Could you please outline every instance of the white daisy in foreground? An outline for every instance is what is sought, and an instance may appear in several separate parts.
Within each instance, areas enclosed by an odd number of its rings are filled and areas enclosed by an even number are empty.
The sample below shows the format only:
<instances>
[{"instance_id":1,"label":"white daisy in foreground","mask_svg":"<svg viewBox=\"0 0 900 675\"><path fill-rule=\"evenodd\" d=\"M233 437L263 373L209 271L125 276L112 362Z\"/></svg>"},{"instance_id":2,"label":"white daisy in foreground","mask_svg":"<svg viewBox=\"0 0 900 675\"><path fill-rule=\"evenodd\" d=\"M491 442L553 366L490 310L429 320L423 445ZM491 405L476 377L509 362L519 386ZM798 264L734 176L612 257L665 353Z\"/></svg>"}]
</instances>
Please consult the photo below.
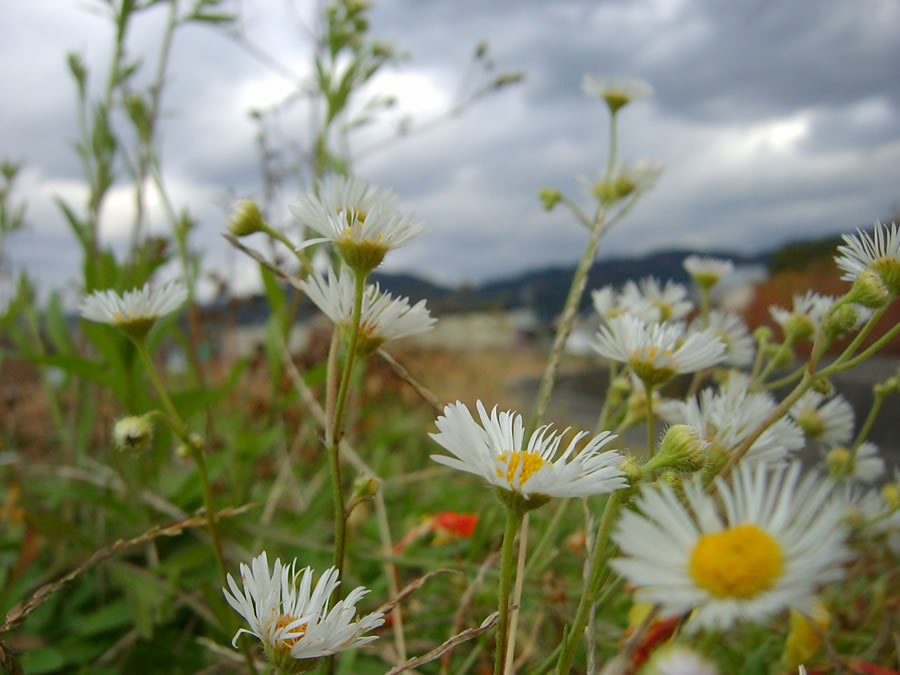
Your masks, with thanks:
<instances>
[{"instance_id":1,"label":"white daisy in foreground","mask_svg":"<svg viewBox=\"0 0 900 675\"><path fill-rule=\"evenodd\" d=\"M821 296L812 291L808 291L805 295L794 294L793 299L793 304L791 312L775 305L770 306L770 312L773 318L779 325L784 333L786 340L792 343L812 338L835 302L832 296Z\"/></svg>"},{"instance_id":2,"label":"white daisy in foreground","mask_svg":"<svg viewBox=\"0 0 900 675\"><path fill-rule=\"evenodd\" d=\"M874 272L880 279L888 291L895 296L900 295L900 232L896 223L892 223L890 227L877 222L872 234L858 230L856 235L843 235L844 244L838 247L839 256L835 258L837 266L846 272L842 279L855 282L868 270Z\"/></svg>"},{"instance_id":3,"label":"white daisy in foreground","mask_svg":"<svg viewBox=\"0 0 900 675\"><path fill-rule=\"evenodd\" d=\"M152 290L147 282L140 290L136 288L121 295L112 290L95 291L80 302L79 311L85 319L115 325L134 339L142 339L158 318L179 308L187 299L187 291L180 282L174 281Z\"/></svg>"},{"instance_id":4,"label":"white daisy in foreground","mask_svg":"<svg viewBox=\"0 0 900 675\"><path fill-rule=\"evenodd\" d=\"M612 112L614 113L627 104L633 101L649 97L654 93L651 86L645 82L633 79L616 79L589 74L585 74L583 78L582 89L588 95L604 99Z\"/></svg>"},{"instance_id":5,"label":"white daisy in foreground","mask_svg":"<svg viewBox=\"0 0 900 675\"><path fill-rule=\"evenodd\" d=\"M791 408L789 413L792 418L803 430L808 440L820 442L829 445L842 445L848 443L852 435L854 424L854 412L852 406L844 397L839 394L827 401L824 394L812 390L805 393Z\"/></svg>"},{"instance_id":6,"label":"white daisy in foreground","mask_svg":"<svg viewBox=\"0 0 900 675\"><path fill-rule=\"evenodd\" d=\"M723 278L731 274L734 268L733 263L729 260L710 257L703 257L695 255L689 255L683 261L683 267L691 276L695 283L702 288L709 290L714 286Z\"/></svg>"},{"instance_id":7,"label":"white daisy in foreground","mask_svg":"<svg viewBox=\"0 0 900 675\"><path fill-rule=\"evenodd\" d=\"M723 365L739 367L749 366L753 361L755 350L755 342L744 321L740 315L719 310L710 310L705 323L701 316L694 320L689 327L691 331L709 330L723 341L726 346L726 353Z\"/></svg>"},{"instance_id":8,"label":"white daisy in foreground","mask_svg":"<svg viewBox=\"0 0 900 675\"><path fill-rule=\"evenodd\" d=\"M611 566L637 588L635 601L661 604L663 615L693 612L685 627L689 633L702 628L725 631L739 620L758 622L788 607L810 613L818 586L842 578L841 563L851 555L844 543L849 533L841 524L844 508L830 499L831 485L813 473L800 480L800 463L793 463L790 468L771 471L764 463L752 468L739 464L733 473L733 484L716 478L722 509L715 498L705 493L699 476L684 484L686 507L668 485L644 487L637 505L639 511L623 511L613 538L623 555L611 562Z\"/></svg>"},{"instance_id":9,"label":"white daisy in foreground","mask_svg":"<svg viewBox=\"0 0 900 675\"><path fill-rule=\"evenodd\" d=\"M411 214L399 213L397 197L390 191L378 189L357 179L331 175L320 184L318 194L311 193L302 198L299 204L291 208L293 214L299 221L320 233L323 237L303 242L302 247L325 241L334 242L344 260L352 269L365 275L380 264L387 252L402 245L424 231L424 223L414 222Z\"/></svg>"},{"instance_id":10,"label":"white daisy in foreground","mask_svg":"<svg viewBox=\"0 0 900 675\"><path fill-rule=\"evenodd\" d=\"M233 645L242 633L254 635L262 642L268 659L277 668L286 673L305 672L316 664L307 660L330 655L374 641L378 637L363 635L384 623L383 613L372 613L356 621L356 605L369 591L363 587L357 587L329 611L328 604L331 594L340 584L337 570L333 567L325 571L313 588L313 571L308 567L300 571L295 570L296 561L284 566L277 558L270 575L267 554L263 552L251 561L250 566L240 564L242 590L230 573L227 577L228 589L223 589L226 600L249 624L249 629L241 628L234 637Z\"/></svg>"},{"instance_id":11,"label":"white daisy in foreground","mask_svg":"<svg viewBox=\"0 0 900 675\"><path fill-rule=\"evenodd\" d=\"M609 320L607 325L600 328L594 348L601 356L626 363L646 386L655 386L667 381L676 374L695 372L719 363L725 358L726 345L710 331L701 331L684 336L685 329L683 324L667 324L649 323L629 315L623 315Z\"/></svg>"},{"instance_id":12,"label":"white daisy in foreground","mask_svg":"<svg viewBox=\"0 0 900 675\"><path fill-rule=\"evenodd\" d=\"M368 355L386 341L418 334L431 329L436 322L422 300L411 306L407 298L393 298L390 293L382 293L377 284L364 287L360 319L360 328L357 350L361 355ZM316 274L304 280L300 284L312 301L347 335L352 324L355 290L354 273L344 266L337 277L330 267L326 279Z\"/></svg>"},{"instance_id":13,"label":"white daisy in foreground","mask_svg":"<svg viewBox=\"0 0 900 675\"><path fill-rule=\"evenodd\" d=\"M432 455L434 461L459 470L478 475L499 489L502 497L519 498L517 506L531 508L544 504L549 497L583 497L611 492L627 486L623 472L617 468L623 458L616 450L600 451L604 446L616 437L608 432L601 432L579 450L575 450L580 441L589 435L587 431L575 434L563 453L554 459L568 428L560 432L552 430L552 425L541 426L531 436L526 446L522 416L511 411L498 412L496 407L488 414L482 403L477 401L480 423L474 419L466 406L460 402L445 406L443 415L435 421L440 433L430 434L431 438L454 456Z\"/></svg>"}]
</instances>

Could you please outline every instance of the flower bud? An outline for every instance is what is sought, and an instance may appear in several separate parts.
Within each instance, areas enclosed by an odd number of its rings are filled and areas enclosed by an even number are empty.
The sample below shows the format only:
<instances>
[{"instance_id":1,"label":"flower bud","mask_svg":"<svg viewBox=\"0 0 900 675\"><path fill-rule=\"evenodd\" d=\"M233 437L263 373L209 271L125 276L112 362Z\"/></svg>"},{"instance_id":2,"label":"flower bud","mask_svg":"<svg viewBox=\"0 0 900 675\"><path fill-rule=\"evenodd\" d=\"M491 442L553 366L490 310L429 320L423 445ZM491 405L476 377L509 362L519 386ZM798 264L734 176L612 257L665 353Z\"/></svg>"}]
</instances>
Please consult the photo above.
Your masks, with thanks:
<instances>
[{"instance_id":1,"label":"flower bud","mask_svg":"<svg viewBox=\"0 0 900 675\"><path fill-rule=\"evenodd\" d=\"M241 200L234 205L230 216L228 220L228 228L230 233L236 237L243 237L264 230L265 224L260 210L255 202L248 200Z\"/></svg>"},{"instance_id":2,"label":"flower bud","mask_svg":"<svg viewBox=\"0 0 900 675\"><path fill-rule=\"evenodd\" d=\"M877 309L884 306L890 299L890 292L881 276L872 269L866 269L856 279L848 295L851 301L872 309Z\"/></svg>"},{"instance_id":3,"label":"flower bud","mask_svg":"<svg viewBox=\"0 0 900 675\"><path fill-rule=\"evenodd\" d=\"M825 330L829 335L834 336L849 332L854 331L871 315L871 311L860 304L846 304L839 307L826 318L825 323Z\"/></svg>"},{"instance_id":4,"label":"flower bud","mask_svg":"<svg viewBox=\"0 0 900 675\"><path fill-rule=\"evenodd\" d=\"M806 315L798 314L792 314L785 322L783 327L787 343L792 344L810 339L815 334L815 326Z\"/></svg>"},{"instance_id":5,"label":"flower bud","mask_svg":"<svg viewBox=\"0 0 900 675\"><path fill-rule=\"evenodd\" d=\"M776 359L775 367L780 368L784 368L789 366L793 359L793 355L790 350L781 350L778 345L770 344L765 351L766 355L771 359Z\"/></svg>"},{"instance_id":6,"label":"flower bud","mask_svg":"<svg viewBox=\"0 0 900 675\"><path fill-rule=\"evenodd\" d=\"M644 473L665 467L680 471L696 471L703 467L706 459L706 449L709 443L701 437L697 430L689 425L678 424L669 427L664 436L659 451L643 468Z\"/></svg>"},{"instance_id":7,"label":"flower bud","mask_svg":"<svg viewBox=\"0 0 900 675\"><path fill-rule=\"evenodd\" d=\"M562 198L562 194L559 190L548 188L540 188L538 194L544 209L548 211L552 211Z\"/></svg>"},{"instance_id":8,"label":"flower bud","mask_svg":"<svg viewBox=\"0 0 900 675\"><path fill-rule=\"evenodd\" d=\"M181 458L189 458L193 456L194 452L201 451L205 448L205 440L196 432L189 434L187 442L184 442L179 445L176 450L176 455Z\"/></svg>"},{"instance_id":9,"label":"flower bud","mask_svg":"<svg viewBox=\"0 0 900 675\"><path fill-rule=\"evenodd\" d=\"M815 381L812 388L813 390L826 396L831 396L834 391L833 387L830 381L826 378L822 378Z\"/></svg>"},{"instance_id":10,"label":"flower bud","mask_svg":"<svg viewBox=\"0 0 900 675\"><path fill-rule=\"evenodd\" d=\"M351 500L358 499L368 499L374 497L380 489L380 481L373 476L361 475L354 480Z\"/></svg>"},{"instance_id":11,"label":"flower bud","mask_svg":"<svg viewBox=\"0 0 900 675\"><path fill-rule=\"evenodd\" d=\"M153 427L147 416L129 416L117 421L112 432L115 445L121 450L137 452L142 452L148 449L152 443Z\"/></svg>"},{"instance_id":12,"label":"flower bud","mask_svg":"<svg viewBox=\"0 0 900 675\"><path fill-rule=\"evenodd\" d=\"M770 342L773 338L773 333L770 327L763 325L756 328L753 334L754 340L758 343L765 341L766 342Z\"/></svg>"},{"instance_id":13,"label":"flower bud","mask_svg":"<svg viewBox=\"0 0 900 675\"><path fill-rule=\"evenodd\" d=\"M643 474L643 469L639 461L634 456L627 456L619 463L618 467L625 475L626 480L633 486L639 483Z\"/></svg>"},{"instance_id":14,"label":"flower bud","mask_svg":"<svg viewBox=\"0 0 900 675\"><path fill-rule=\"evenodd\" d=\"M630 394L632 390L632 386L629 378L623 376L619 376L614 378L612 384L612 388L617 391L621 394L626 395Z\"/></svg>"}]
</instances>

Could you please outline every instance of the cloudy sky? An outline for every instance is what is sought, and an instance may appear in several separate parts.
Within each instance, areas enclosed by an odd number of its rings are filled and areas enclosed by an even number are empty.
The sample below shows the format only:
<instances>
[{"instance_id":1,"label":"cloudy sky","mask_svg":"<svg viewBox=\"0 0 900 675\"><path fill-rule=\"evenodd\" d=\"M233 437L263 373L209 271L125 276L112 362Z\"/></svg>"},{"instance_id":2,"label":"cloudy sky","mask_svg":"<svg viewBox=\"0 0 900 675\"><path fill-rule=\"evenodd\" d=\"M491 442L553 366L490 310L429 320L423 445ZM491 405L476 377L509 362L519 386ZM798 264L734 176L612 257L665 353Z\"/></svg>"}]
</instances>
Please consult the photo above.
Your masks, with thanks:
<instances>
[{"instance_id":1,"label":"cloudy sky","mask_svg":"<svg viewBox=\"0 0 900 675\"><path fill-rule=\"evenodd\" d=\"M900 4L895 0L730 0L603 0L594 2L519 0L384 0L371 13L373 34L410 53L411 59L381 74L366 94L395 94L400 102L385 120L351 138L356 174L398 192L405 207L430 224L427 235L388 256L387 270L414 272L448 284L502 277L526 269L575 261L587 234L563 209L544 213L535 193L542 186L557 187L588 205L580 176L595 177L606 164L608 114L602 102L585 96L580 85L584 72L642 78L655 88L655 97L626 108L621 119L620 156L629 161L654 160L666 167L658 186L602 244L600 257L641 253L669 246L757 251L786 240L852 229L892 215L900 198L900 40ZM191 245L205 254L205 266L227 275L242 292L257 284L254 266L232 251L219 235L232 197L263 197L254 125L247 112L284 100L309 76L314 3L301 0L225 0L240 16L238 28L255 52L209 27L189 26L176 33L161 130L165 178L176 206L188 208L199 223ZM41 286L77 288L80 251L52 201L57 195L82 208L85 192L72 144L78 134L74 87L64 65L67 51L79 52L100 83L111 45L111 24L97 13L99 0L5 0L0 25L0 75L5 96L0 111L0 157L25 162L15 197L28 203L29 230L14 234L7 243L7 264L26 269ZM385 143L402 117L426 125L484 79L468 67L476 44L487 39L496 70L525 70L528 79L470 107L463 115L394 143ZM112 189L103 212L102 241L121 251L127 242L132 195L122 181ZM137 82L149 80L165 14L163 6L142 13L129 37L129 55L150 57ZM286 146L309 144L309 113L302 107L278 120ZM150 202L150 229L165 230L159 202ZM273 222L287 223L286 206L298 185L273 210Z\"/></svg>"}]
</instances>

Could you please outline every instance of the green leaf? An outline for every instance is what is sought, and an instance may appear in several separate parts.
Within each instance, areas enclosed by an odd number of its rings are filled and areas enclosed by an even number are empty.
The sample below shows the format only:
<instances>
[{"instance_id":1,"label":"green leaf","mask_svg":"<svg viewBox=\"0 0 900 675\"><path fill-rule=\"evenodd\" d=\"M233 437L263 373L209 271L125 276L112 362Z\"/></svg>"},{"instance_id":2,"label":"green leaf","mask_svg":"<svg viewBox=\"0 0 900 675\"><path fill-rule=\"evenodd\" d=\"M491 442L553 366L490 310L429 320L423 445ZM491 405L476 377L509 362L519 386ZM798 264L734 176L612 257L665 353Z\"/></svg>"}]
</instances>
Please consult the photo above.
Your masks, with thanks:
<instances>
[{"instance_id":1,"label":"green leaf","mask_svg":"<svg viewBox=\"0 0 900 675\"><path fill-rule=\"evenodd\" d=\"M88 228L87 223L82 222L75 214L71 207L61 198L56 195L53 199L62 212L66 220L81 244L83 249L87 250L89 247Z\"/></svg>"},{"instance_id":2,"label":"green leaf","mask_svg":"<svg viewBox=\"0 0 900 675\"><path fill-rule=\"evenodd\" d=\"M236 16L229 14L220 14L198 13L191 16L189 20L193 21L216 24L222 24L231 23L236 20Z\"/></svg>"},{"instance_id":3,"label":"green leaf","mask_svg":"<svg viewBox=\"0 0 900 675\"><path fill-rule=\"evenodd\" d=\"M69 335L70 331L69 324L64 312L59 294L55 290L49 297L45 316L46 318L46 328L51 340L57 351L63 354L70 354L73 350L73 346Z\"/></svg>"},{"instance_id":4,"label":"green leaf","mask_svg":"<svg viewBox=\"0 0 900 675\"><path fill-rule=\"evenodd\" d=\"M260 273L264 285L265 291L272 313L278 317L280 323L284 323L286 301L285 292L272 271L260 264Z\"/></svg>"},{"instance_id":5,"label":"green leaf","mask_svg":"<svg viewBox=\"0 0 900 675\"><path fill-rule=\"evenodd\" d=\"M204 387L199 387L172 394L171 398L176 408L183 417L187 418L204 409L219 402L229 395L237 383L239 377L246 365L246 360L240 360L234 364L227 380L214 388Z\"/></svg>"},{"instance_id":6,"label":"green leaf","mask_svg":"<svg viewBox=\"0 0 900 675\"><path fill-rule=\"evenodd\" d=\"M21 654L20 659L20 663L25 673L36 674L58 672L66 663L66 658L62 650L56 647L48 646Z\"/></svg>"},{"instance_id":7,"label":"green leaf","mask_svg":"<svg viewBox=\"0 0 900 675\"><path fill-rule=\"evenodd\" d=\"M87 637L97 635L101 633L117 629L122 629L131 623L131 611L127 599L122 597L114 600L92 613L80 617L70 628L75 634Z\"/></svg>"}]
</instances>

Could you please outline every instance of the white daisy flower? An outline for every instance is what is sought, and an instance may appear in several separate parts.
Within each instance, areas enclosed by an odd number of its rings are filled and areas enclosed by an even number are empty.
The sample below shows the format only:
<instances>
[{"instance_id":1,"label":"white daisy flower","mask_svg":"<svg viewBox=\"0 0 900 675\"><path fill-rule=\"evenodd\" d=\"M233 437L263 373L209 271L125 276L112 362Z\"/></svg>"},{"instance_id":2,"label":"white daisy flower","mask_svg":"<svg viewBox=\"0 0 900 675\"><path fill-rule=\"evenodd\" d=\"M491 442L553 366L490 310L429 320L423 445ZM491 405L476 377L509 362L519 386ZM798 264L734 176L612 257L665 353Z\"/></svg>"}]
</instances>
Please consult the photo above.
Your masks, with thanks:
<instances>
[{"instance_id":1,"label":"white daisy flower","mask_svg":"<svg viewBox=\"0 0 900 675\"><path fill-rule=\"evenodd\" d=\"M892 506L883 497L877 489L864 487L857 483L843 482L837 485L834 490L832 500L841 507L846 524L854 528L871 527L871 533L877 533L883 531L889 514L892 510Z\"/></svg>"},{"instance_id":2,"label":"white daisy flower","mask_svg":"<svg viewBox=\"0 0 900 675\"><path fill-rule=\"evenodd\" d=\"M843 235L844 244L838 247L839 256L835 258L836 264L845 272L842 279L855 282L867 269L876 273L890 293L895 296L900 295L900 232L896 223L892 223L890 227L876 222L872 235L857 229L857 235Z\"/></svg>"},{"instance_id":3,"label":"white daisy flower","mask_svg":"<svg viewBox=\"0 0 900 675\"><path fill-rule=\"evenodd\" d=\"M525 445L523 417L511 411L498 413L496 405L489 415L480 400L477 406L480 423L474 419L466 406L460 402L448 405L436 422L439 432L429 436L454 456L432 455L434 461L481 477L504 493L521 498L523 506L531 502L535 505L543 504L549 497L583 497L611 492L626 486L623 472L617 468L623 457L615 450L599 451L616 437L608 432L599 433L578 451L577 444L590 434L583 431L575 434L562 454L554 459L569 428L560 432L552 430L552 425L540 426Z\"/></svg>"},{"instance_id":4,"label":"white daisy flower","mask_svg":"<svg viewBox=\"0 0 900 675\"><path fill-rule=\"evenodd\" d=\"M628 364L636 375L647 385L652 386L664 383L676 374L694 372L715 365L725 358L726 345L710 331L701 331L684 336L685 328L683 324L650 324L629 314L609 319L608 325L599 329L594 347L602 356Z\"/></svg>"},{"instance_id":5,"label":"white daisy flower","mask_svg":"<svg viewBox=\"0 0 900 675\"><path fill-rule=\"evenodd\" d=\"M733 263L729 260L710 257L703 257L695 255L689 255L683 261L683 267L690 274L692 278L700 287L708 290L714 286L723 278L731 274L734 268Z\"/></svg>"},{"instance_id":6,"label":"white daisy flower","mask_svg":"<svg viewBox=\"0 0 900 675\"><path fill-rule=\"evenodd\" d=\"M296 560L286 566L276 559L270 576L266 551L251 561L250 567L242 563L240 567L243 590L239 587L231 574L227 575L228 588L222 590L229 605L248 622L250 629L241 628L234 636L233 645L242 633L254 635L262 642L268 658L273 665L290 672L290 660L314 659L366 644L375 640L378 636L363 636L368 632L382 625L384 621L383 613L372 613L354 622L357 615L356 605L369 591L363 587L357 587L329 610L328 603L332 593L340 584L336 568L327 569L313 588L313 572L309 567L296 571Z\"/></svg>"},{"instance_id":7,"label":"white daisy flower","mask_svg":"<svg viewBox=\"0 0 900 675\"><path fill-rule=\"evenodd\" d=\"M692 649L682 645L675 644L666 646L656 650L650 660L640 671L640 675L718 675L719 671L716 665L708 660Z\"/></svg>"},{"instance_id":8,"label":"white daisy flower","mask_svg":"<svg viewBox=\"0 0 900 675\"><path fill-rule=\"evenodd\" d=\"M833 477L837 480L846 478L865 483L872 483L885 472L885 462L879 455L878 447L874 443L866 441L860 444L856 451L855 456L850 449L842 446L832 448L826 455L826 462Z\"/></svg>"},{"instance_id":9,"label":"white daisy flower","mask_svg":"<svg viewBox=\"0 0 900 675\"><path fill-rule=\"evenodd\" d=\"M719 477L716 482L722 510L715 498L705 493L699 476L684 484L685 506L668 485L644 487L637 505L640 512L624 510L613 537L623 556L612 561L611 566L637 588L636 601L662 604L663 615L693 612L685 627L689 633L700 629L727 630L739 620L758 622L788 607L807 613L812 609L817 586L840 579L844 573L839 565L851 555L844 544L849 532L841 525L843 510L830 499L831 485L812 473L800 480L800 463L793 463L790 468L771 471L764 463L752 468L741 464L735 469L731 485Z\"/></svg>"},{"instance_id":10,"label":"white daisy flower","mask_svg":"<svg viewBox=\"0 0 900 675\"><path fill-rule=\"evenodd\" d=\"M768 393L749 391L749 379L745 374L732 373L727 382L721 389L705 388L698 398L691 398L686 401L668 400L659 406L660 415L671 423L688 425L698 430L699 434L710 443L709 454L719 461L727 460L727 454L742 444L768 417L777 406L775 399ZM742 460L742 464L753 464L765 462L772 466L781 465L788 454L803 447L806 442L802 431L790 418L782 417L772 424L755 440Z\"/></svg>"},{"instance_id":11,"label":"white daisy flower","mask_svg":"<svg viewBox=\"0 0 900 675\"><path fill-rule=\"evenodd\" d=\"M830 296L821 296L812 291L808 291L805 295L794 294L792 312L774 305L770 307L770 312L773 318L782 329L786 338L792 343L808 339L815 335L823 320L834 304L834 298Z\"/></svg>"},{"instance_id":12,"label":"white daisy flower","mask_svg":"<svg viewBox=\"0 0 900 675\"><path fill-rule=\"evenodd\" d=\"M646 192L654 186L663 172L662 166L652 162L641 162L632 167L624 165L617 167L611 172L606 172L598 179L593 181L583 177L580 180L586 185L590 194L603 204L612 204L622 199Z\"/></svg>"},{"instance_id":13,"label":"white daisy flower","mask_svg":"<svg viewBox=\"0 0 900 675\"><path fill-rule=\"evenodd\" d=\"M358 351L362 354L369 354L386 341L414 335L430 330L436 322L426 307L425 299L411 306L408 298L393 298L390 293L381 293L379 285L365 285L361 309ZM326 279L317 274L301 281L300 285L315 304L345 333L349 332L352 323L355 292L354 273L344 266L337 277L330 267Z\"/></svg>"},{"instance_id":14,"label":"white daisy flower","mask_svg":"<svg viewBox=\"0 0 900 675\"><path fill-rule=\"evenodd\" d=\"M637 283L630 280L624 285L618 304L621 311L641 318L648 322L657 321L661 322L681 320L693 309L693 304L687 298L688 292L686 287L670 280L666 282L665 288L654 277L645 277Z\"/></svg>"},{"instance_id":15,"label":"white daisy flower","mask_svg":"<svg viewBox=\"0 0 900 675\"><path fill-rule=\"evenodd\" d=\"M604 321L618 315L619 311L617 305L617 295L615 290L610 284L599 289L593 290L591 294L594 309Z\"/></svg>"},{"instance_id":16,"label":"white daisy flower","mask_svg":"<svg viewBox=\"0 0 900 675\"><path fill-rule=\"evenodd\" d=\"M135 339L143 338L158 318L179 308L187 299L187 291L179 281L173 281L152 290L148 282L140 289L135 288L120 295L112 290L95 291L80 302L79 311L84 319L110 324L118 327Z\"/></svg>"},{"instance_id":17,"label":"white daisy flower","mask_svg":"<svg viewBox=\"0 0 900 675\"><path fill-rule=\"evenodd\" d=\"M612 112L616 112L625 105L633 101L649 97L654 93L651 86L645 82L633 79L617 79L589 74L585 74L583 78L582 89L588 95L604 99Z\"/></svg>"},{"instance_id":18,"label":"white daisy flower","mask_svg":"<svg viewBox=\"0 0 900 675\"><path fill-rule=\"evenodd\" d=\"M744 321L739 314L710 309L705 326L702 318L698 317L690 325L690 331L698 331L707 329L720 338L726 346L726 352L723 364L728 366L739 367L749 366L754 359L755 347L755 342Z\"/></svg>"},{"instance_id":19,"label":"white daisy flower","mask_svg":"<svg viewBox=\"0 0 900 675\"><path fill-rule=\"evenodd\" d=\"M322 237L304 242L301 247L325 241L334 242L346 263L357 272L367 274L381 262L388 251L404 244L424 231L424 223L414 223L412 215L399 213L397 196L388 190L381 190L357 179L338 176L330 176L321 182L318 194L309 194L302 198L299 204L290 209L299 221L320 233Z\"/></svg>"},{"instance_id":20,"label":"white daisy flower","mask_svg":"<svg viewBox=\"0 0 900 675\"><path fill-rule=\"evenodd\" d=\"M824 394L812 390L805 393L791 408L789 413L792 418L803 430L809 441L817 441L831 446L847 444L850 440L853 432L854 422L854 412L850 403L842 396L838 394L827 401Z\"/></svg>"}]
</instances>

